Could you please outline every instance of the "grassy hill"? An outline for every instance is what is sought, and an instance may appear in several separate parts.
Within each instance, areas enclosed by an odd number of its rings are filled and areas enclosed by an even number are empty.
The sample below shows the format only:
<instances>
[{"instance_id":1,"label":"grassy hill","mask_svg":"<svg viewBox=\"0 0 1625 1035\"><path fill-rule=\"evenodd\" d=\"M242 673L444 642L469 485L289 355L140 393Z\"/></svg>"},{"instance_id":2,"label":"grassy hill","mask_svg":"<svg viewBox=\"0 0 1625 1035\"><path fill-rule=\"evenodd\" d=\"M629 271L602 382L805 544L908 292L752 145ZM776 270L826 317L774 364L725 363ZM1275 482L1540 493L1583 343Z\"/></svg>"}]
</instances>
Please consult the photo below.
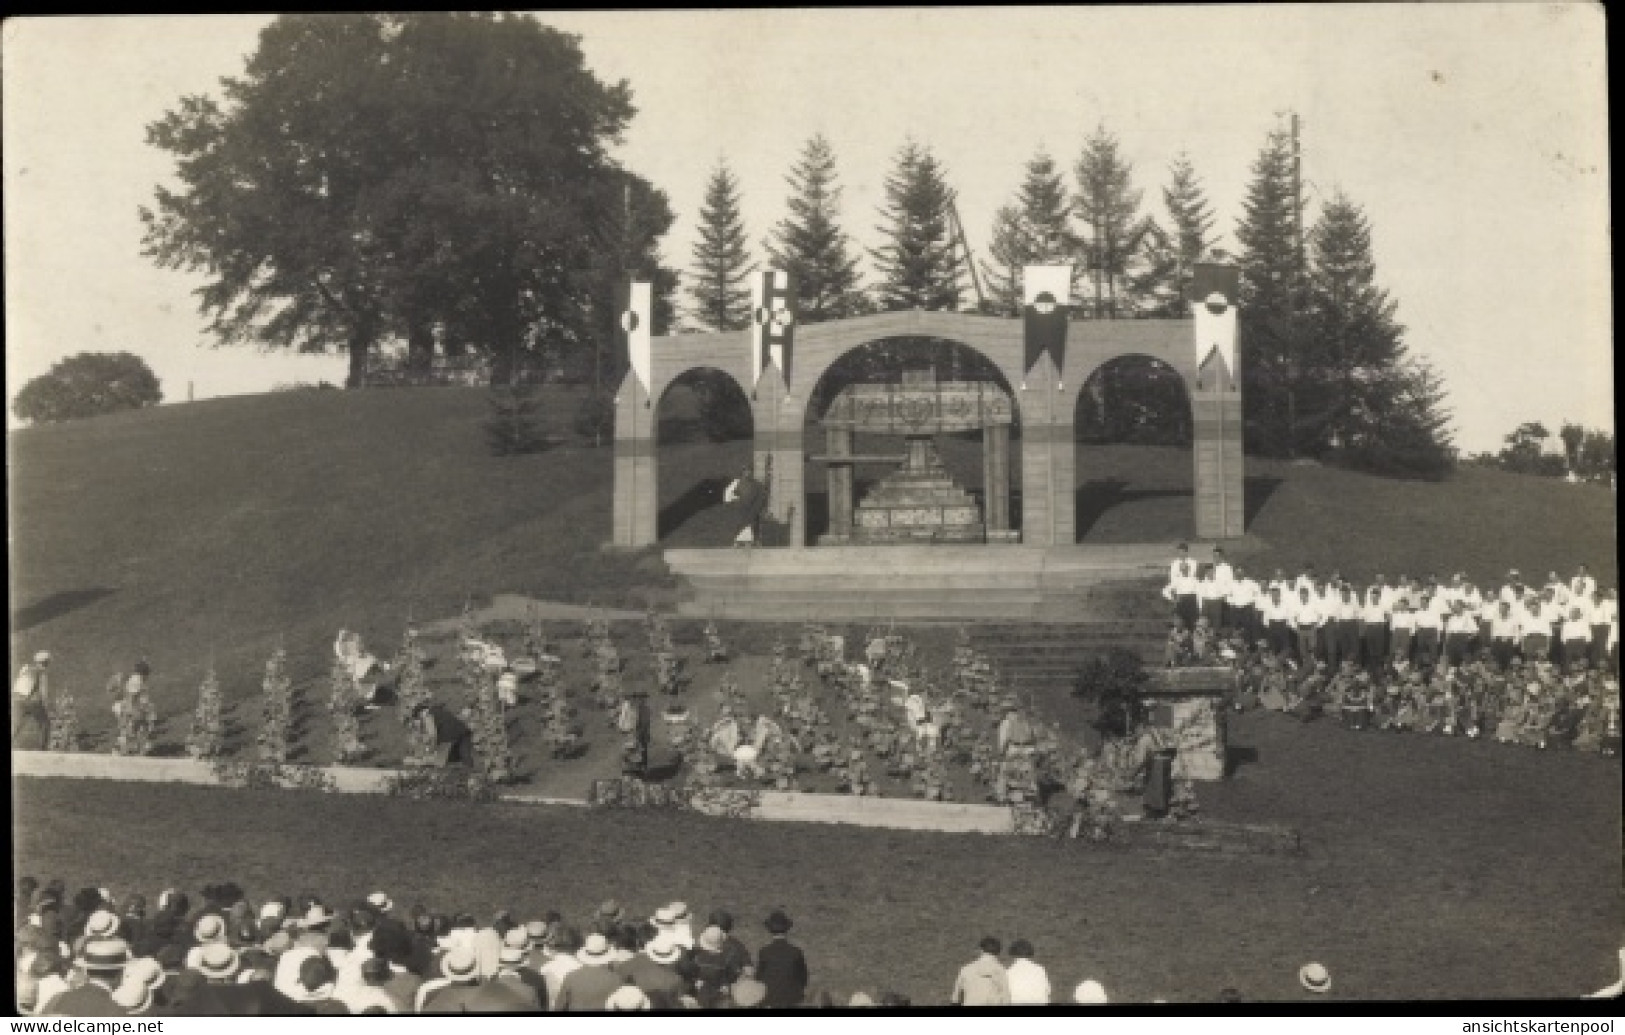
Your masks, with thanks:
<instances>
[{"instance_id":1,"label":"grassy hill","mask_svg":"<svg viewBox=\"0 0 1625 1035\"><path fill-rule=\"evenodd\" d=\"M565 601L641 604L643 591L666 578L656 556L601 553L610 529L612 453L568 433L575 402L565 391L549 391L543 405L556 446L537 455L489 457L480 432L486 396L477 389L402 389L359 393L283 393L173 406L9 433L13 650L57 652L56 680L76 691L89 730L107 724L100 689L110 673L150 657L160 709L187 711L211 654L229 695L248 692L275 643L287 643L299 678L322 678L337 628L358 629L376 649L393 650L406 619L453 615L467 598L506 590ZM1588 562L1608 584L1616 567L1612 492L1470 468L1442 485L1395 482L1316 466L1249 460L1250 535L1238 548L1262 567L1313 562L1353 574L1464 570L1486 579L1515 564L1528 574ZM1079 447L1079 507L1084 541L1170 540L1190 535L1190 452L1148 447ZM687 441L661 448L663 527L670 544L719 543L726 536L709 504L748 453L749 443ZM977 444L946 439L944 457L970 486L980 482ZM678 431L691 414L685 400L668 398L661 411ZM813 464L812 490L821 490L821 474Z\"/></svg>"}]
</instances>

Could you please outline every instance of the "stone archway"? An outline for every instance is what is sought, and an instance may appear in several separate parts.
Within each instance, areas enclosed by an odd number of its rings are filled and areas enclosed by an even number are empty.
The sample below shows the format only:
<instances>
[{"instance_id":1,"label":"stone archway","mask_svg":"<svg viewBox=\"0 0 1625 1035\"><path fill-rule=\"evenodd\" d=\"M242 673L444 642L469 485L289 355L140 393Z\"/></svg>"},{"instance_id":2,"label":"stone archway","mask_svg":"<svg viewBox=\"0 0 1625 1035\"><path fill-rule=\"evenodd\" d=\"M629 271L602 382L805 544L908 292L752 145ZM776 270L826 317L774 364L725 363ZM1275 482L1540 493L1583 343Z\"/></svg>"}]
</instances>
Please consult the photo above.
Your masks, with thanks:
<instances>
[{"instance_id":1,"label":"stone archway","mask_svg":"<svg viewBox=\"0 0 1625 1035\"><path fill-rule=\"evenodd\" d=\"M658 399L676 376L693 367L715 367L735 378L751 397L755 431L754 454L758 475L773 467L769 511L788 526L792 548L806 545L805 450L804 429L811 390L840 356L868 342L885 338L937 338L961 342L984 355L1012 387L1021 426L1022 545L1048 547L1074 542L1076 470L1074 423L1077 395L1088 376L1101 364L1124 354L1143 354L1164 361L1181 375L1189 389L1193 414L1196 530L1199 539L1238 537L1243 532L1241 398L1233 380L1198 368L1193 320L1075 321L1067 325L1064 369L1057 369L1048 351L1040 355L1031 370L1024 370L1025 334L1023 320L914 309L798 327L789 379L771 362L753 379L750 332L664 336L652 340L649 386L629 371L616 398L614 546L639 549L657 541L656 431L651 397Z\"/></svg>"}]
</instances>

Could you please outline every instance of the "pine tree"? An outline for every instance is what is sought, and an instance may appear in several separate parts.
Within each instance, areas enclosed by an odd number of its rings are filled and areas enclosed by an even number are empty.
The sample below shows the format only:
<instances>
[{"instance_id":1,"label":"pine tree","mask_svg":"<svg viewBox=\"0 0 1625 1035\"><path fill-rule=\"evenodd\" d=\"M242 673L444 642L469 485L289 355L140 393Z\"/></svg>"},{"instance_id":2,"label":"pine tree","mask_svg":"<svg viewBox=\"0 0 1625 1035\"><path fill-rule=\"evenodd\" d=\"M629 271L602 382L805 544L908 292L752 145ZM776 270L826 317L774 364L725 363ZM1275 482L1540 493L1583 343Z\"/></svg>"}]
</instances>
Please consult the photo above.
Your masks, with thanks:
<instances>
[{"instance_id":1,"label":"pine tree","mask_svg":"<svg viewBox=\"0 0 1625 1035\"><path fill-rule=\"evenodd\" d=\"M1296 456L1303 417L1299 412L1299 395L1314 358L1305 354L1310 341L1306 312L1305 265L1297 237L1302 208L1296 184L1294 144L1284 129L1271 132L1255 163L1236 234L1241 250L1239 261L1241 278L1240 349L1247 403L1247 448L1267 455Z\"/></svg>"},{"instance_id":2,"label":"pine tree","mask_svg":"<svg viewBox=\"0 0 1625 1035\"><path fill-rule=\"evenodd\" d=\"M786 203L790 214L778 223L765 247L775 268L787 271L797 279L798 315L802 322L809 323L858 315L865 308L859 287L858 259L851 251L851 241L839 223L839 207L842 191L837 182L835 155L827 139L820 134L811 137L786 181L793 192Z\"/></svg>"},{"instance_id":3,"label":"pine tree","mask_svg":"<svg viewBox=\"0 0 1625 1035\"><path fill-rule=\"evenodd\" d=\"M1013 202L1000 208L996 215L989 251L993 262L983 264L990 306L995 313L1008 316L1020 315L1023 298L1023 266L1069 261L1076 252L1077 244L1070 227L1070 200L1061 174L1047 153L1040 151L1026 164L1024 179Z\"/></svg>"},{"instance_id":4,"label":"pine tree","mask_svg":"<svg viewBox=\"0 0 1625 1035\"><path fill-rule=\"evenodd\" d=\"M746 280L753 267L740 208L738 181L723 162L713 173L708 183L698 225L699 238L693 249L694 268L689 289L693 302L689 312L696 321L713 331L730 331L746 327L750 320L750 293Z\"/></svg>"},{"instance_id":5,"label":"pine tree","mask_svg":"<svg viewBox=\"0 0 1625 1035\"><path fill-rule=\"evenodd\" d=\"M186 744L188 755L198 759L212 759L222 755L224 744L221 689L215 672L211 664L200 687L198 701Z\"/></svg>"},{"instance_id":6,"label":"pine tree","mask_svg":"<svg viewBox=\"0 0 1625 1035\"><path fill-rule=\"evenodd\" d=\"M1182 301L1186 297L1194 265L1203 259L1213 242L1212 231L1215 219L1203 187L1187 155L1181 153L1170 166L1170 181L1163 191L1164 204L1168 213L1171 250L1176 264L1173 284L1175 299ZM1183 307L1178 315L1185 315Z\"/></svg>"},{"instance_id":7,"label":"pine tree","mask_svg":"<svg viewBox=\"0 0 1625 1035\"><path fill-rule=\"evenodd\" d=\"M266 672L262 685L262 727L257 739L261 761L276 766L284 765L288 756L292 717L292 685L286 671L287 657L285 649L279 646L267 661Z\"/></svg>"},{"instance_id":8,"label":"pine tree","mask_svg":"<svg viewBox=\"0 0 1625 1035\"><path fill-rule=\"evenodd\" d=\"M963 262L953 247L949 224L953 193L946 183L942 168L929 150L911 141L898 152L892 172L885 181L886 206L881 212L886 224L878 228L886 243L871 252L881 278L875 292L881 310L956 310L961 302Z\"/></svg>"},{"instance_id":9,"label":"pine tree","mask_svg":"<svg viewBox=\"0 0 1625 1035\"><path fill-rule=\"evenodd\" d=\"M1074 170L1077 186L1073 204L1081 229L1083 264L1087 273L1094 317L1111 318L1131 314L1135 304L1124 283L1147 229L1138 215L1142 194L1132 186L1132 165L1120 156L1118 140L1101 125L1087 141Z\"/></svg>"}]
</instances>

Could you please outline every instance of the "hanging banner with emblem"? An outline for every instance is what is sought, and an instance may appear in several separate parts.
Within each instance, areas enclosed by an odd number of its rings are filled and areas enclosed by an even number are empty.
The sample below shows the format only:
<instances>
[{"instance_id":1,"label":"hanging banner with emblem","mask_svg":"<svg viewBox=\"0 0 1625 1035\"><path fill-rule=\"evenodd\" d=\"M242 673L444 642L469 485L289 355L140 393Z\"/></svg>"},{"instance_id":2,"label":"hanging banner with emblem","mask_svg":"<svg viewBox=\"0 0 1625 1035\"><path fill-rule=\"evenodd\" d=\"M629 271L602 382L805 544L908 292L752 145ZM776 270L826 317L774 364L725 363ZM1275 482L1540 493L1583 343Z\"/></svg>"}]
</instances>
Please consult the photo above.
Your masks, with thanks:
<instances>
[{"instance_id":1,"label":"hanging banner with emblem","mask_svg":"<svg viewBox=\"0 0 1625 1035\"><path fill-rule=\"evenodd\" d=\"M1236 266L1197 262L1194 267L1189 292L1189 302L1194 322L1195 348L1199 385L1235 389L1238 374L1237 357L1237 321L1239 286L1239 270Z\"/></svg>"},{"instance_id":2,"label":"hanging banner with emblem","mask_svg":"<svg viewBox=\"0 0 1625 1035\"><path fill-rule=\"evenodd\" d=\"M632 281L619 286L619 326L630 367L647 393L652 391L652 356L651 335L652 313L652 287L650 283Z\"/></svg>"},{"instance_id":3,"label":"hanging banner with emblem","mask_svg":"<svg viewBox=\"0 0 1625 1035\"><path fill-rule=\"evenodd\" d=\"M1042 353L1049 352L1058 374L1064 370L1066 338L1071 302L1072 268L1070 264L1023 267L1023 306L1025 349L1023 371L1030 373Z\"/></svg>"},{"instance_id":4,"label":"hanging banner with emblem","mask_svg":"<svg viewBox=\"0 0 1625 1035\"><path fill-rule=\"evenodd\" d=\"M751 309L752 315L751 336L753 384L759 380L762 372L770 362L777 366L788 388L791 384L792 345L796 316L795 279L786 271L770 270L751 275Z\"/></svg>"}]
</instances>

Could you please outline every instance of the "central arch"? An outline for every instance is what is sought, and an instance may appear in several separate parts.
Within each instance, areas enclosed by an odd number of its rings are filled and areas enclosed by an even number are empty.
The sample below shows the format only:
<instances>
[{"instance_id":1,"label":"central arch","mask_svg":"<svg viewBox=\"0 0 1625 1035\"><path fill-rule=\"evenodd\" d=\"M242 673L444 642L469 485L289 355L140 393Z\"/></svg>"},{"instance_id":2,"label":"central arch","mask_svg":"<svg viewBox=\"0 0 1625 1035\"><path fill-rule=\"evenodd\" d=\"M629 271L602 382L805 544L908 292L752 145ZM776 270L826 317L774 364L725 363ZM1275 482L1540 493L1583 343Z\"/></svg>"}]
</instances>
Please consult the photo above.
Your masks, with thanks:
<instances>
[{"instance_id":1,"label":"central arch","mask_svg":"<svg viewBox=\"0 0 1625 1035\"><path fill-rule=\"evenodd\" d=\"M1194 417L1192 384L1161 358L1139 353L1125 353L1102 362L1079 385L1074 423L1078 464L1075 515L1077 541L1133 542L1147 539L1186 540L1194 537L1194 470L1191 458Z\"/></svg>"},{"instance_id":2,"label":"central arch","mask_svg":"<svg viewBox=\"0 0 1625 1035\"><path fill-rule=\"evenodd\" d=\"M809 383L803 433L811 451L805 489L807 542L822 544L852 542L855 510L886 478L862 478L877 467L895 469L897 439L903 432L862 427L851 407L862 397L874 403L908 383L955 384L986 387L977 392L963 388L934 400L938 413L952 413L964 427L931 434L932 450L953 485L943 487L948 494L960 489L974 497L987 542L1014 542L1020 506L1012 507L1012 451L1011 434L1019 428L1019 406L1014 387L993 357L960 339L909 336L878 338L855 344L826 364L818 381ZM972 413L998 414L980 423ZM849 464L838 461L840 455L858 458ZM845 413L831 413L838 403Z\"/></svg>"}]
</instances>

